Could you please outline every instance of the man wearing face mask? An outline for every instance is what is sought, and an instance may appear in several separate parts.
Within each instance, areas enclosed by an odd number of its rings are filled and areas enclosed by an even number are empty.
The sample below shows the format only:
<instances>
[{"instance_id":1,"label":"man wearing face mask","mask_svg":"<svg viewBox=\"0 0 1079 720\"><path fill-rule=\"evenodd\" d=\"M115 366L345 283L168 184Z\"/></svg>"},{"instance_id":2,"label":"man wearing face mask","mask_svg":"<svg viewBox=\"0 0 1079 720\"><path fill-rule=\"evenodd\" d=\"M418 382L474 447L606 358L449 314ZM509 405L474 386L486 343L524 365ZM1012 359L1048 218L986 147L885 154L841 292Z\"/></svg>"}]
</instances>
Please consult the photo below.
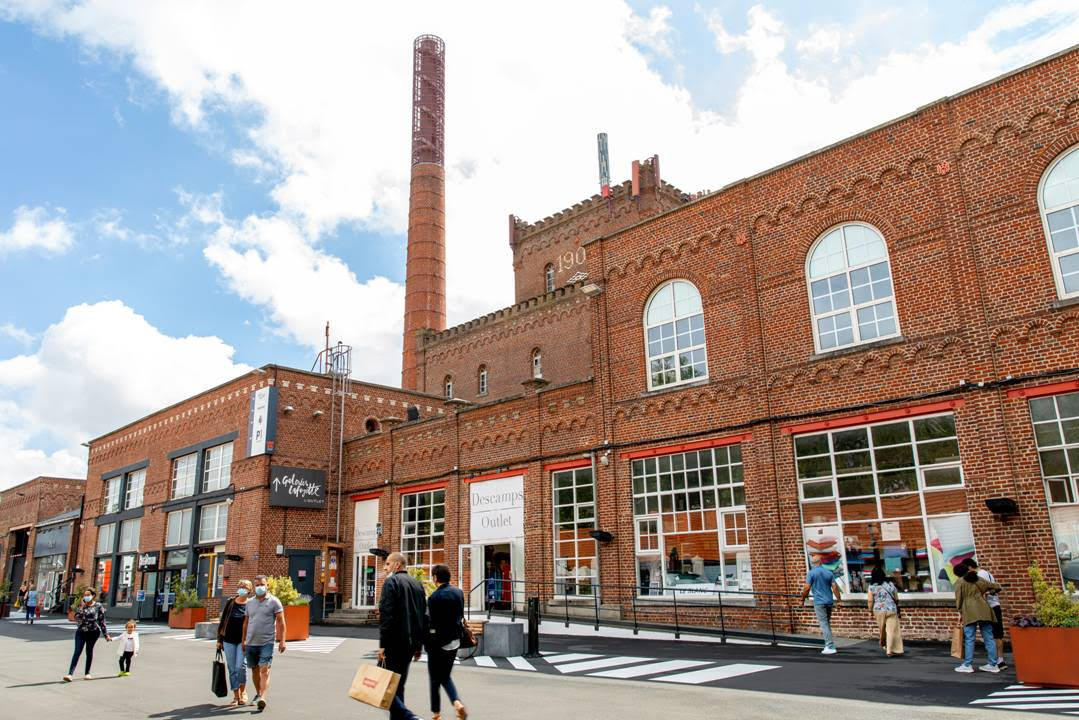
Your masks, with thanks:
<instances>
[{"instance_id":1,"label":"man wearing face mask","mask_svg":"<svg viewBox=\"0 0 1079 720\"><path fill-rule=\"evenodd\" d=\"M251 670L256 693L253 701L260 711L264 710L267 704L270 665L272 661L275 638L278 652L285 652L285 638L286 628L282 604L277 598L268 592L266 575L259 575L254 578L255 600L246 604L243 631L244 642L243 647L247 665Z\"/></svg>"},{"instance_id":2,"label":"man wearing face mask","mask_svg":"<svg viewBox=\"0 0 1079 720\"><path fill-rule=\"evenodd\" d=\"M217 636L217 648L224 652L229 673L229 682L234 694L230 707L243 706L249 703L246 691L247 670L243 651L244 625L247 604L253 588L251 581L245 579L238 581L235 596L227 601L222 609Z\"/></svg>"},{"instance_id":3,"label":"man wearing face mask","mask_svg":"<svg viewBox=\"0 0 1079 720\"><path fill-rule=\"evenodd\" d=\"M103 606L95 601L97 591L91 588L84 590L81 604L74 611L76 627L74 652L71 661L68 673L62 677L64 682L70 682L84 648L86 653L84 676L85 681L92 679L90 672L93 659L93 648L100 636L104 635L107 641L111 641L111 637L108 633L105 623L105 611Z\"/></svg>"}]
</instances>

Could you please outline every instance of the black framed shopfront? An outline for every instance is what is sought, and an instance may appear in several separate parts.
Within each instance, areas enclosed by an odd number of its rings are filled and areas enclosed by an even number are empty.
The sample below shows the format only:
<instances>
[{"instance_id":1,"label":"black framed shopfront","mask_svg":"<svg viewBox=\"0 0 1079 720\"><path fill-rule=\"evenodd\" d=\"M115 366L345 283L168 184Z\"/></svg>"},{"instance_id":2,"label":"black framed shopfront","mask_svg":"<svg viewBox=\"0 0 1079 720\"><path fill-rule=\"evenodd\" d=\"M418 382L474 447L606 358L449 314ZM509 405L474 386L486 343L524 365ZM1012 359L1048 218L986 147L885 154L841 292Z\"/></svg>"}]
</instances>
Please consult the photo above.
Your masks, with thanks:
<instances>
[{"instance_id":1,"label":"black framed shopfront","mask_svg":"<svg viewBox=\"0 0 1079 720\"><path fill-rule=\"evenodd\" d=\"M94 524L97 531L93 583L101 592L101 602L112 608L118 608L116 614L121 617L133 617L135 612L135 560L141 536L141 520L145 513L144 498L145 476L150 463L148 459L133 464L104 472L101 477L105 493L103 500L106 504L113 503L118 509L95 518Z\"/></svg>"}]
</instances>

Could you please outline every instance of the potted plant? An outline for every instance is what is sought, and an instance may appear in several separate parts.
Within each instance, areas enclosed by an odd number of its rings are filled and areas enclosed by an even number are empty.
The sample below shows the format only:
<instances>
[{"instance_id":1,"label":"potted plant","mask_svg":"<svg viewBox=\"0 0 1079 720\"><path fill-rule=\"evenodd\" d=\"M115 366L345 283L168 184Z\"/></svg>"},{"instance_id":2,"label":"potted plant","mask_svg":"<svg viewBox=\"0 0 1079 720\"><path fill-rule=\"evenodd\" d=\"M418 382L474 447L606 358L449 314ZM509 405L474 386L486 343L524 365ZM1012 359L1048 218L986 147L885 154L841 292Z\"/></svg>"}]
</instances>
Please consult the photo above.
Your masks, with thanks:
<instances>
[{"instance_id":1,"label":"potted plant","mask_svg":"<svg viewBox=\"0 0 1079 720\"><path fill-rule=\"evenodd\" d=\"M300 594L295 588L290 577L286 576L267 577L268 592L278 598L284 607L284 611L286 626L286 641L305 640L309 637L310 615L310 597Z\"/></svg>"},{"instance_id":2,"label":"potted plant","mask_svg":"<svg viewBox=\"0 0 1079 720\"><path fill-rule=\"evenodd\" d=\"M197 623L206 621L206 610L202 602L198 597L193 576L182 582L178 577L173 580L171 591L175 594L175 599L171 606L169 614L169 627L180 629L193 629Z\"/></svg>"},{"instance_id":3,"label":"potted plant","mask_svg":"<svg viewBox=\"0 0 1079 720\"><path fill-rule=\"evenodd\" d=\"M1076 590L1074 584L1069 582L1064 590L1047 582L1040 568L1036 565L1029 568L1035 596L1032 616L1016 617L1010 630L1017 677L1023 683L1044 686L1079 687L1079 605L1074 596Z\"/></svg>"},{"instance_id":4,"label":"potted plant","mask_svg":"<svg viewBox=\"0 0 1079 720\"><path fill-rule=\"evenodd\" d=\"M0 618L7 617L9 613L8 606L10 598L10 580L2 580L0 583Z\"/></svg>"}]
</instances>

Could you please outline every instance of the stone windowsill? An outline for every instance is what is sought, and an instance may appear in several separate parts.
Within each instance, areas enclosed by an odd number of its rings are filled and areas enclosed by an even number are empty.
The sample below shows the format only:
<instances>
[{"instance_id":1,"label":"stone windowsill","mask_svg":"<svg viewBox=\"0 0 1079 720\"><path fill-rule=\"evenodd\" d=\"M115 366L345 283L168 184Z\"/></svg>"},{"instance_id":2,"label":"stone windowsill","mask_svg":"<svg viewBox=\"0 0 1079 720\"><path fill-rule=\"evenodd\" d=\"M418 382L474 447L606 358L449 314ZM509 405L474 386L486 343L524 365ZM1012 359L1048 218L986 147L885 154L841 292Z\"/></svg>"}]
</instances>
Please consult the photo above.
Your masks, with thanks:
<instances>
[{"instance_id":1,"label":"stone windowsill","mask_svg":"<svg viewBox=\"0 0 1079 720\"><path fill-rule=\"evenodd\" d=\"M874 349L905 343L907 339L903 336L897 336L880 340L813 354L808 359L810 362L843 356Z\"/></svg>"},{"instance_id":2,"label":"stone windowsill","mask_svg":"<svg viewBox=\"0 0 1079 720\"><path fill-rule=\"evenodd\" d=\"M1054 300L1049 303L1050 310L1058 310L1079 305L1079 296L1072 297Z\"/></svg>"}]
</instances>

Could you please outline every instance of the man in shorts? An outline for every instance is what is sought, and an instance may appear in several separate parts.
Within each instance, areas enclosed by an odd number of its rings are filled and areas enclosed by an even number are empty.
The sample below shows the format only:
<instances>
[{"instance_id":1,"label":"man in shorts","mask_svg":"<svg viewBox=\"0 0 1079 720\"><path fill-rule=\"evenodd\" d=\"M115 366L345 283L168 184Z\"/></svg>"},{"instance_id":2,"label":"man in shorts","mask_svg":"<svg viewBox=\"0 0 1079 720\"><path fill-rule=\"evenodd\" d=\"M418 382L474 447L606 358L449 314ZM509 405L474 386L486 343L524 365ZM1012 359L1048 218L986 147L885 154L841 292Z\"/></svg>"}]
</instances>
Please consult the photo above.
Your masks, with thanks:
<instances>
[{"instance_id":1,"label":"man in shorts","mask_svg":"<svg viewBox=\"0 0 1079 720\"><path fill-rule=\"evenodd\" d=\"M285 641L286 628L282 603L274 596L268 592L266 575L259 575L254 578L255 600L247 602L243 631L244 642L243 647L247 665L251 670L256 693L253 700L259 711L264 710L267 704L270 666L272 661L275 639L277 643L278 652L284 653L286 648Z\"/></svg>"}]
</instances>

